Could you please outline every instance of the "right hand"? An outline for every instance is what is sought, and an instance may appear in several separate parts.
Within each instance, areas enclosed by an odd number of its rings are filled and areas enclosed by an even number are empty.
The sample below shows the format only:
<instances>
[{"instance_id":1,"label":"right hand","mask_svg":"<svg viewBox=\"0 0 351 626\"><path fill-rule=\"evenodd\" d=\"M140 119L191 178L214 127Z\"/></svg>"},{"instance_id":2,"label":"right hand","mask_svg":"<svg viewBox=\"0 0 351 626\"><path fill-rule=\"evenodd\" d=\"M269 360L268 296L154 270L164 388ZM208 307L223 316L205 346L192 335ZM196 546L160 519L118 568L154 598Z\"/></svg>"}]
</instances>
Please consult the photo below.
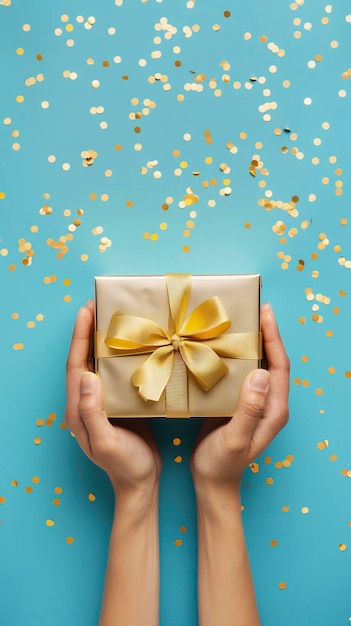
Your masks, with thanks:
<instances>
[{"instance_id":1,"label":"right hand","mask_svg":"<svg viewBox=\"0 0 351 626\"><path fill-rule=\"evenodd\" d=\"M249 463L262 453L288 421L289 361L270 305L263 305L261 315L264 348L269 370L262 369L251 372L245 380L241 393L239 403L233 417L229 420L205 420L191 459L191 467L196 493L206 495L228 489L228 493L239 492L243 472Z\"/></svg>"}]
</instances>

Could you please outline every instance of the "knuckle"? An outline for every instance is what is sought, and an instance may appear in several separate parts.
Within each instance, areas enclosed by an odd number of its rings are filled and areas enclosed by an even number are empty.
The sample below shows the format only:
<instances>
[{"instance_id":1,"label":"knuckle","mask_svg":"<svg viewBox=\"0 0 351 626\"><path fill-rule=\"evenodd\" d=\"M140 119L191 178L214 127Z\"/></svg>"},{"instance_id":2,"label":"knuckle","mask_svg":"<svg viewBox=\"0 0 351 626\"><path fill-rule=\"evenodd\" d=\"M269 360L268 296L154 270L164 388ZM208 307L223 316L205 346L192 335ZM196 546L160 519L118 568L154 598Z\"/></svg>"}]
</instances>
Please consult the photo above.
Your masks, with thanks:
<instances>
[{"instance_id":1,"label":"knuckle","mask_svg":"<svg viewBox=\"0 0 351 626\"><path fill-rule=\"evenodd\" d=\"M225 426L221 432L222 438L222 448L224 452L228 452L232 455L238 455L242 453L246 448L247 444L247 440L237 434L234 437L230 429ZM233 418L235 421L235 416Z\"/></svg>"},{"instance_id":2,"label":"knuckle","mask_svg":"<svg viewBox=\"0 0 351 626\"><path fill-rule=\"evenodd\" d=\"M79 410L81 415L83 419L90 419L96 416L97 410L95 402L89 398L85 398L80 400L79 405Z\"/></svg>"},{"instance_id":3,"label":"knuckle","mask_svg":"<svg viewBox=\"0 0 351 626\"><path fill-rule=\"evenodd\" d=\"M104 437L100 437L95 440L91 442L91 447L94 457L102 459L112 456L114 451L114 447L113 442L110 438Z\"/></svg>"},{"instance_id":4,"label":"knuckle","mask_svg":"<svg viewBox=\"0 0 351 626\"><path fill-rule=\"evenodd\" d=\"M265 396L262 397L258 394L252 394L249 400L242 403L240 410L244 418L251 419L257 419L263 411Z\"/></svg>"}]
</instances>

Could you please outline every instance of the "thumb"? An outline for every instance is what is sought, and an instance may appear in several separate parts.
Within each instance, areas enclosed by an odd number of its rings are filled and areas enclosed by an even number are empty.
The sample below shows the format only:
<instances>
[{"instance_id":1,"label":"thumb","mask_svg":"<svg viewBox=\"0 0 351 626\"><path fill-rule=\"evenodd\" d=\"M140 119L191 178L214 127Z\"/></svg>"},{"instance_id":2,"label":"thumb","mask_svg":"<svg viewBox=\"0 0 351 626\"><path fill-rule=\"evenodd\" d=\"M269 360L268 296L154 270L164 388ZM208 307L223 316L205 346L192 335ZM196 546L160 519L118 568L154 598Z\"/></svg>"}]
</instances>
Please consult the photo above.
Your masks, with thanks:
<instances>
[{"instance_id":1,"label":"thumb","mask_svg":"<svg viewBox=\"0 0 351 626\"><path fill-rule=\"evenodd\" d=\"M233 438L244 447L251 440L259 420L262 417L269 388L270 379L270 375L268 371L264 369L253 370L246 378L240 396L239 403L232 419L227 426L230 431Z\"/></svg>"},{"instance_id":2,"label":"thumb","mask_svg":"<svg viewBox=\"0 0 351 626\"><path fill-rule=\"evenodd\" d=\"M103 395L100 381L96 374L89 372L84 372L81 377L80 392L79 411L83 422L89 435L89 439L93 440L103 433L108 423L103 407Z\"/></svg>"}]
</instances>

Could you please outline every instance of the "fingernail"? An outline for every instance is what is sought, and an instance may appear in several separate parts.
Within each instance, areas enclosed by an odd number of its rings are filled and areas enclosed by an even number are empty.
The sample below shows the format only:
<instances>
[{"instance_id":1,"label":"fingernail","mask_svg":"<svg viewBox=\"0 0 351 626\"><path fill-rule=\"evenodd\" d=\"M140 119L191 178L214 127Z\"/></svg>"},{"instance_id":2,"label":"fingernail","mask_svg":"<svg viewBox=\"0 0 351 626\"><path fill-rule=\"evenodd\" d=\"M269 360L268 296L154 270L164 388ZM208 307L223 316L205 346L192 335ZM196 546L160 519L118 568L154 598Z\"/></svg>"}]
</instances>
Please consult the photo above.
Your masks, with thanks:
<instances>
[{"instance_id":1,"label":"fingernail","mask_svg":"<svg viewBox=\"0 0 351 626\"><path fill-rule=\"evenodd\" d=\"M254 372L251 376L250 381L250 388L255 391L266 392L269 386L270 378L269 374L266 370L262 369L262 370Z\"/></svg>"},{"instance_id":2,"label":"fingernail","mask_svg":"<svg viewBox=\"0 0 351 626\"><path fill-rule=\"evenodd\" d=\"M262 312L268 311L272 313L273 313L272 307L270 303L269 302L262 304Z\"/></svg>"},{"instance_id":3,"label":"fingernail","mask_svg":"<svg viewBox=\"0 0 351 626\"><path fill-rule=\"evenodd\" d=\"M85 307L87 308L90 302L92 302L92 299L88 299L88 301L86 303Z\"/></svg>"},{"instance_id":4,"label":"fingernail","mask_svg":"<svg viewBox=\"0 0 351 626\"><path fill-rule=\"evenodd\" d=\"M93 373L89 372L84 372L81 379L81 384L80 388L81 394L93 394L95 391L96 385L96 381L95 376Z\"/></svg>"}]
</instances>

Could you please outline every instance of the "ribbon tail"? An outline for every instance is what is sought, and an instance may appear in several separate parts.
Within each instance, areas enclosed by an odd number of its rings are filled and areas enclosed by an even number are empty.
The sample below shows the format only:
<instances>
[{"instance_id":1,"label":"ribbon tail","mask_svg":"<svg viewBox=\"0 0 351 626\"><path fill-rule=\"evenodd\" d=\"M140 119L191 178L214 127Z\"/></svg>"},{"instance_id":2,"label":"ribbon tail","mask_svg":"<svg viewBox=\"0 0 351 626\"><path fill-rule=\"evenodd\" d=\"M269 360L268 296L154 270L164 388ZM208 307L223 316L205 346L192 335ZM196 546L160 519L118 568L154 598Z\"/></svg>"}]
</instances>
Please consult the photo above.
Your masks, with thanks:
<instances>
[{"instance_id":1,"label":"ribbon tail","mask_svg":"<svg viewBox=\"0 0 351 626\"><path fill-rule=\"evenodd\" d=\"M180 352L186 365L195 377L197 382L207 391L213 387L228 371L227 366L213 350L203 342L197 342L185 340L180 347Z\"/></svg>"},{"instance_id":2,"label":"ribbon tail","mask_svg":"<svg viewBox=\"0 0 351 626\"><path fill-rule=\"evenodd\" d=\"M173 366L174 354L172 345L166 345L155 350L134 373L132 377L132 384L138 388L138 393L144 400L159 401L160 397L166 386L171 375Z\"/></svg>"}]
</instances>

